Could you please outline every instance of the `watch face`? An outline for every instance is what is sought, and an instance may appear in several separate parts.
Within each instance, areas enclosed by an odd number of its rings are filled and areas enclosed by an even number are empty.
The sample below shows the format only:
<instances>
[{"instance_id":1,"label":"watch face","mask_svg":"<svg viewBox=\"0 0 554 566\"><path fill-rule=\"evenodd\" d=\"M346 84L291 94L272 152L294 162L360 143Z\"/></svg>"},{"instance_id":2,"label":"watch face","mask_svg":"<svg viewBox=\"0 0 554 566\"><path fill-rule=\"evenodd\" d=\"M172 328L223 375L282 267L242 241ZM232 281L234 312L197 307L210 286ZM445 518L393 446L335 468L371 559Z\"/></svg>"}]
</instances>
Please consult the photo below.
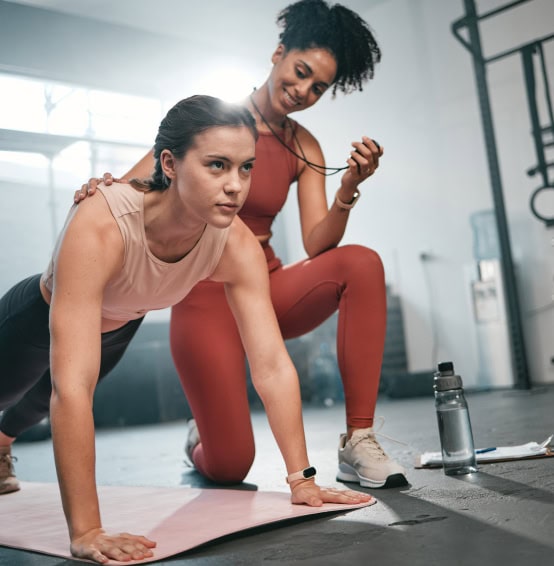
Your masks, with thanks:
<instances>
[{"instance_id":1,"label":"watch face","mask_svg":"<svg viewBox=\"0 0 554 566\"><path fill-rule=\"evenodd\" d=\"M307 479L312 477L316 475L316 471L315 467L310 467L303 470L303 477Z\"/></svg>"}]
</instances>

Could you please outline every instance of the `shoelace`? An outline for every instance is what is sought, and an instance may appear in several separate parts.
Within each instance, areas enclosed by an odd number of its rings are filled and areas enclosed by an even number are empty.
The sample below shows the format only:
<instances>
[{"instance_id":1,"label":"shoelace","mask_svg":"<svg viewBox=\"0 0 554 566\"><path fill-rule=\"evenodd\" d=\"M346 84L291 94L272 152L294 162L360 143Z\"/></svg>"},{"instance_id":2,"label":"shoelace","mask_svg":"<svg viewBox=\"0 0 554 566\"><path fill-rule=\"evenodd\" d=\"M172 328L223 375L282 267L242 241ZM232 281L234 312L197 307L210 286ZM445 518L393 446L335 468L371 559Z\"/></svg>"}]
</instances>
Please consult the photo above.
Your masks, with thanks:
<instances>
[{"instance_id":1,"label":"shoelace","mask_svg":"<svg viewBox=\"0 0 554 566\"><path fill-rule=\"evenodd\" d=\"M356 434L355 436L353 435L349 441L353 447L362 444L365 451L371 454L375 459L382 460L387 458L387 457L383 449L378 442L373 433L369 432Z\"/></svg>"},{"instance_id":2,"label":"shoelace","mask_svg":"<svg viewBox=\"0 0 554 566\"><path fill-rule=\"evenodd\" d=\"M355 446L361 442L366 441L368 445L367 447L369 451L373 452L380 457L387 458L387 456L377 440L376 435L401 445L408 446L408 444L385 434L380 432L380 431L384 424L385 420L381 415L375 418L378 423L378 428L372 427L371 431L369 430L363 433L357 433L355 432L350 440L352 446Z\"/></svg>"},{"instance_id":3,"label":"shoelace","mask_svg":"<svg viewBox=\"0 0 554 566\"><path fill-rule=\"evenodd\" d=\"M409 444L405 442L396 439L392 437L380 432L381 428L383 427L385 422L385 418L381 416L378 416L374 419L379 422L379 426L376 430L374 424L373 430L373 434L378 435L391 441L404 446L409 446Z\"/></svg>"}]
</instances>

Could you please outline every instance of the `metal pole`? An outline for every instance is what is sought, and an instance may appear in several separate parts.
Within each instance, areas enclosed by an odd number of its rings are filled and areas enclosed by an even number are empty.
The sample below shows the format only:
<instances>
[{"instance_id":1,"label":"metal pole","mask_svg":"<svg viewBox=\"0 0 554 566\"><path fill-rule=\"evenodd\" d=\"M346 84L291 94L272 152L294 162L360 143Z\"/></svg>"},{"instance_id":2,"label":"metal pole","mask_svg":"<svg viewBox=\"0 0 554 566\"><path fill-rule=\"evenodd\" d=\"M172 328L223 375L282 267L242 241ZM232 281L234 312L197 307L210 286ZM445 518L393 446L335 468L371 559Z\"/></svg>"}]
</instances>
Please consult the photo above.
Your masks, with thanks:
<instances>
[{"instance_id":1,"label":"metal pole","mask_svg":"<svg viewBox=\"0 0 554 566\"><path fill-rule=\"evenodd\" d=\"M465 21L468 30L477 89L486 147L493 201L501 255L501 268L504 281L509 332L511 344L511 353L515 377L515 388L529 389L531 385L529 376L527 358L525 349L519 300L511 249L509 233L504 202L502 184L498 159L486 72L486 63L483 57L475 0L464 0L466 15Z\"/></svg>"}]
</instances>

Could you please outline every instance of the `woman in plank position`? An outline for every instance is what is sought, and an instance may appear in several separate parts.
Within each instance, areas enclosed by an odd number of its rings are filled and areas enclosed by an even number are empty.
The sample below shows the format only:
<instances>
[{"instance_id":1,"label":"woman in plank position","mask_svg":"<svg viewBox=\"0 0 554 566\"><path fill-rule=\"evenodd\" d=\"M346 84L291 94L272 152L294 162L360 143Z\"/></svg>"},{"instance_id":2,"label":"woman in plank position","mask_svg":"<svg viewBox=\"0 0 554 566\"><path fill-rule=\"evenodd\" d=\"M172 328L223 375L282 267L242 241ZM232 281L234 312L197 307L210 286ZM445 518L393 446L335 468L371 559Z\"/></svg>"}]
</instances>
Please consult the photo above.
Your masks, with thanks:
<instances>
[{"instance_id":1,"label":"woman in plank position","mask_svg":"<svg viewBox=\"0 0 554 566\"><path fill-rule=\"evenodd\" d=\"M55 459L63 505L69 529L71 554L103 563L110 559L126 561L151 557L156 543L136 534L108 534L102 528L95 478L95 454L92 403L96 382L118 362L148 310L165 308L181 301L198 281L206 279L222 285L252 370L253 382L263 402L274 435L285 462L293 503L318 506L325 502L354 503L370 501L370 496L354 492L319 488L314 481L315 470L309 466L304 436L298 378L283 342L269 296L269 281L263 252L252 233L237 216L249 190L257 133L250 111L207 96L195 96L178 102L161 122L153 151L155 164L151 178L115 184L109 190L99 185L97 194L71 209L47 270L15 285L0 301L0 409L3 413L0 425L0 494L20 488L12 471L10 447L15 438L50 412ZM217 351L212 343L209 358Z\"/></svg>"}]
</instances>

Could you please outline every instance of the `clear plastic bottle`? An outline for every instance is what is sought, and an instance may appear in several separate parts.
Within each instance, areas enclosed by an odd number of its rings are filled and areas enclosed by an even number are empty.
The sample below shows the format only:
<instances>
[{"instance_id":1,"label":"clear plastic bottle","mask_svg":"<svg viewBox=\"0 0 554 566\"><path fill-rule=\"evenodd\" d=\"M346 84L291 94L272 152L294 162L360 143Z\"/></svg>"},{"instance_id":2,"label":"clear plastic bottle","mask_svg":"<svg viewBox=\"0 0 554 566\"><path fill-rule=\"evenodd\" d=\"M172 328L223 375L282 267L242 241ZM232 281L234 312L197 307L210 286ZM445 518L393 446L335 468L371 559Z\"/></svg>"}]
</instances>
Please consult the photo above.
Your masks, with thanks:
<instances>
[{"instance_id":1,"label":"clear plastic bottle","mask_svg":"<svg viewBox=\"0 0 554 566\"><path fill-rule=\"evenodd\" d=\"M434 375L435 404L437 415L442 454L444 473L450 475L468 474L477 471L476 461L472 431L467 402L464 395L462 378L454 373L454 367L452 362L443 362L438 365L438 370Z\"/></svg>"}]
</instances>

